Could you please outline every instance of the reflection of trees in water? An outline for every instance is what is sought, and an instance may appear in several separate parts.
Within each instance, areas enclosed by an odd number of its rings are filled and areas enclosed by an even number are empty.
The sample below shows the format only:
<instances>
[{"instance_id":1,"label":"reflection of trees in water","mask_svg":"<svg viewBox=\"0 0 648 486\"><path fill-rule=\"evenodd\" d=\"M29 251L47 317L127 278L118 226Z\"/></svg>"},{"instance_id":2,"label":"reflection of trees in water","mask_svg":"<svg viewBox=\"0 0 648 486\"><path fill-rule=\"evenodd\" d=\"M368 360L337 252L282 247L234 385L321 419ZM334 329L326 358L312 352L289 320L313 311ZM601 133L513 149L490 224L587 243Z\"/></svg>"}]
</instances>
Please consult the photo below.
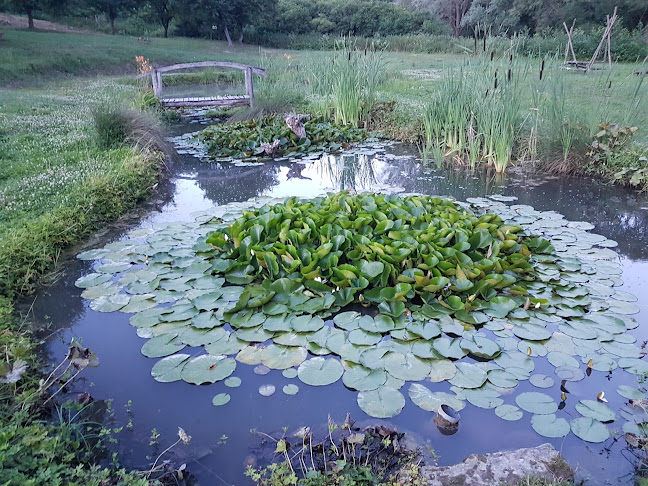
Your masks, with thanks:
<instances>
[{"instance_id":1,"label":"reflection of trees in water","mask_svg":"<svg viewBox=\"0 0 648 486\"><path fill-rule=\"evenodd\" d=\"M195 175L198 186L205 192L205 196L218 205L234 201L243 201L260 195L279 183L278 176L280 165L272 163L266 163L258 166L238 167L228 164L204 164L209 167L198 168Z\"/></svg>"},{"instance_id":2,"label":"reflection of trees in water","mask_svg":"<svg viewBox=\"0 0 648 486\"><path fill-rule=\"evenodd\" d=\"M370 189L376 182L376 177L374 165L375 159L362 154L342 154L340 155L325 155L318 161L314 163L318 175L323 179L328 179L335 188L339 190L345 190L358 191Z\"/></svg>"}]
</instances>

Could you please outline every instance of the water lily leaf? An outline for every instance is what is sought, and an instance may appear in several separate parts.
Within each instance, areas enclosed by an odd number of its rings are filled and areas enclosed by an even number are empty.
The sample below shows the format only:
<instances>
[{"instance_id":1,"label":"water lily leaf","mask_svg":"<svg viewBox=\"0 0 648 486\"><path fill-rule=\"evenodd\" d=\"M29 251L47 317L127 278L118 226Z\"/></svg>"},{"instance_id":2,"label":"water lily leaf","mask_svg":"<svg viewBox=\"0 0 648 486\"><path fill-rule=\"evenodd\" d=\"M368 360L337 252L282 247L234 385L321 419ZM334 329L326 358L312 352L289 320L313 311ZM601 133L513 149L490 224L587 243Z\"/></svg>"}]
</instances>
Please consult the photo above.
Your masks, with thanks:
<instances>
[{"instance_id":1,"label":"water lily leaf","mask_svg":"<svg viewBox=\"0 0 648 486\"><path fill-rule=\"evenodd\" d=\"M484 311L488 316L494 317L503 318L507 316L509 312L518 307L515 301L507 297L502 296L498 296L491 299L488 303L488 307Z\"/></svg>"},{"instance_id":2,"label":"water lily leaf","mask_svg":"<svg viewBox=\"0 0 648 486\"><path fill-rule=\"evenodd\" d=\"M184 366L191 356L187 354L178 354L176 355L169 356L158 361L152 368L151 374L156 381L163 382L170 382L179 381L181 378L181 372Z\"/></svg>"},{"instance_id":3,"label":"water lily leaf","mask_svg":"<svg viewBox=\"0 0 648 486\"><path fill-rule=\"evenodd\" d=\"M486 371L479 367L479 366L467 363L460 362L455 365L457 369L455 376L448 381L453 385L462 388L470 389L481 387L486 381L488 376Z\"/></svg>"},{"instance_id":4,"label":"water lily leaf","mask_svg":"<svg viewBox=\"0 0 648 486\"><path fill-rule=\"evenodd\" d=\"M642 359L630 358L620 358L618 361L618 366L622 368L631 373L639 376L648 374L648 362Z\"/></svg>"},{"instance_id":5,"label":"water lily leaf","mask_svg":"<svg viewBox=\"0 0 648 486\"><path fill-rule=\"evenodd\" d=\"M572 432L578 437L587 442L598 443L603 442L609 438L610 434L606 426L599 421L590 417L582 417L571 420L570 424Z\"/></svg>"},{"instance_id":6,"label":"water lily leaf","mask_svg":"<svg viewBox=\"0 0 648 486\"><path fill-rule=\"evenodd\" d=\"M144 356L151 358L157 358L171 355L184 348L185 344L177 340L177 333L171 334L164 334L160 336L154 337L148 341L142 346L141 351Z\"/></svg>"},{"instance_id":7,"label":"water lily leaf","mask_svg":"<svg viewBox=\"0 0 648 486\"><path fill-rule=\"evenodd\" d=\"M503 404L495 408L495 414L499 417L505 420L510 421L516 421L523 417L523 413L517 406L507 404Z\"/></svg>"},{"instance_id":8,"label":"water lily leaf","mask_svg":"<svg viewBox=\"0 0 648 486\"><path fill-rule=\"evenodd\" d=\"M110 250L103 248L105 249L95 249L82 252L77 255L76 258L82 260L95 260L103 258Z\"/></svg>"},{"instance_id":9,"label":"water lily leaf","mask_svg":"<svg viewBox=\"0 0 648 486\"><path fill-rule=\"evenodd\" d=\"M299 389L298 385L292 384L288 384L283 387L283 393L287 395L295 395L298 393Z\"/></svg>"},{"instance_id":10,"label":"water lily leaf","mask_svg":"<svg viewBox=\"0 0 648 486\"><path fill-rule=\"evenodd\" d=\"M433 392L423 385L416 383L410 385L408 393L411 400L414 403L425 411L436 412L443 404L447 405L457 411L459 411L465 408L465 402L456 397L458 396L442 392Z\"/></svg>"},{"instance_id":11,"label":"water lily leaf","mask_svg":"<svg viewBox=\"0 0 648 486\"><path fill-rule=\"evenodd\" d=\"M616 420L617 416L609 406L595 400L581 400L575 407L578 412L585 417L589 417L597 420L601 422L611 422Z\"/></svg>"},{"instance_id":12,"label":"water lily leaf","mask_svg":"<svg viewBox=\"0 0 648 486\"><path fill-rule=\"evenodd\" d=\"M512 374L504 370L500 369L495 369L487 372L487 377L489 382L496 386L503 388L513 388L517 386L518 382L517 378Z\"/></svg>"},{"instance_id":13,"label":"water lily leaf","mask_svg":"<svg viewBox=\"0 0 648 486\"><path fill-rule=\"evenodd\" d=\"M284 370L299 365L304 362L308 354L305 348L301 347L291 347L272 344L262 349L260 354L261 362L265 365L272 369Z\"/></svg>"},{"instance_id":14,"label":"water lily leaf","mask_svg":"<svg viewBox=\"0 0 648 486\"><path fill-rule=\"evenodd\" d=\"M285 369L282 371L282 375L286 378L291 379L297 377L298 373L296 369L292 368L287 368L289 369Z\"/></svg>"},{"instance_id":15,"label":"water lily leaf","mask_svg":"<svg viewBox=\"0 0 648 486\"><path fill-rule=\"evenodd\" d=\"M381 369L376 369L372 370L361 366L353 366L345 371L342 378L344 385L348 388L360 391L367 391L374 390L383 385L384 385L387 379L387 373Z\"/></svg>"},{"instance_id":16,"label":"water lily leaf","mask_svg":"<svg viewBox=\"0 0 648 486\"><path fill-rule=\"evenodd\" d=\"M510 368L515 368L523 370L528 373L531 373L535 367L533 360L528 355L516 351L503 353L495 359L495 363L499 365L502 368L510 372Z\"/></svg>"},{"instance_id":17,"label":"water lily leaf","mask_svg":"<svg viewBox=\"0 0 648 486\"><path fill-rule=\"evenodd\" d=\"M641 358L643 355L640 348L632 344L623 343L615 342L606 342L602 344L602 348L606 353L617 356L623 358Z\"/></svg>"},{"instance_id":18,"label":"water lily leaf","mask_svg":"<svg viewBox=\"0 0 648 486\"><path fill-rule=\"evenodd\" d=\"M363 260L359 266L360 270L364 276L370 279L373 279L383 274L384 267L384 263L378 261L370 262Z\"/></svg>"},{"instance_id":19,"label":"water lily leaf","mask_svg":"<svg viewBox=\"0 0 648 486\"><path fill-rule=\"evenodd\" d=\"M405 397L396 389L384 386L375 390L358 392L357 401L360 408L371 417L380 418L390 418L399 414L405 405Z\"/></svg>"},{"instance_id":20,"label":"water lily leaf","mask_svg":"<svg viewBox=\"0 0 648 486\"><path fill-rule=\"evenodd\" d=\"M128 295L119 293L105 296L101 296L90 302L90 308L98 312L112 312L117 311L125 307L130 301L131 297Z\"/></svg>"},{"instance_id":21,"label":"water lily leaf","mask_svg":"<svg viewBox=\"0 0 648 486\"><path fill-rule=\"evenodd\" d=\"M232 388L236 388L240 386L242 381L239 377L235 377L231 376L224 381L225 386Z\"/></svg>"},{"instance_id":22,"label":"water lily leaf","mask_svg":"<svg viewBox=\"0 0 648 486\"><path fill-rule=\"evenodd\" d=\"M410 353L405 354L397 352L387 354L383 359L385 370L395 378L406 381L419 381L424 379L431 373L431 365Z\"/></svg>"},{"instance_id":23,"label":"water lily leaf","mask_svg":"<svg viewBox=\"0 0 648 486\"><path fill-rule=\"evenodd\" d=\"M221 393L216 395L215 395L212 400L212 404L215 406L221 406L227 404L230 400L231 398L229 394L225 393Z\"/></svg>"},{"instance_id":24,"label":"water lily leaf","mask_svg":"<svg viewBox=\"0 0 648 486\"><path fill-rule=\"evenodd\" d=\"M492 359L499 355L502 351L499 345L495 342L487 338L478 335L474 335L469 338L462 339L460 342L460 347L465 351L479 358Z\"/></svg>"},{"instance_id":25,"label":"water lily leaf","mask_svg":"<svg viewBox=\"0 0 648 486\"><path fill-rule=\"evenodd\" d=\"M571 356L564 353L553 351L547 354L547 359L553 366L557 368L562 367L568 367L577 368L579 367L579 363L576 359Z\"/></svg>"},{"instance_id":26,"label":"water lily leaf","mask_svg":"<svg viewBox=\"0 0 648 486\"><path fill-rule=\"evenodd\" d=\"M556 438L565 437L570 431L570 425L565 419L556 417L555 414L542 414L540 415L533 415L531 419L531 424L534 430L539 434L545 437L552 438Z\"/></svg>"},{"instance_id":27,"label":"water lily leaf","mask_svg":"<svg viewBox=\"0 0 648 486\"><path fill-rule=\"evenodd\" d=\"M261 343L273 338L274 333L268 331L261 326L253 328L237 329L236 335L239 340L245 341L249 343Z\"/></svg>"},{"instance_id":28,"label":"water lily leaf","mask_svg":"<svg viewBox=\"0 0 648 486\"><path fill-rule=\"evenodd\" d=\"M531 323L523 323L514 326L512 330L515 335L521 339L533 341L542 341L548 339L552 336L552 332L542 325Z\"/></svg>"},{"instance_id":29,"label":"water lily leaf","mask_svg":"<svg viewBox=\"0 0 648 486\"><path fill-rule=\"evenodd\" d=\"M327 358L318 357L305 360L298 368L298 376L301 381L309 385L316 386L322 386L332 384L342 377L344 370L340 362L334 358Z\"/></svg>"},{"instance_id":30,"label":"water lily leaf","mask_svg":"<svg viewBox=\"0 0 648 486\"><path fill-rule=\"evenodd\" d=\"M585 373L579 368L568 366L563 366L556 368L555 373L562 380L570 381L575 382L580 381L585 378Z\"/></svg>"},{"instance_id":31,"label":"water lily leaf","mask_svg":"<svg viewBox=\"0 0 648 486\"><path fill-rule=\"evenodd\" d=\"M100 297L113 295L118 293L123 287L113 282L105 282L105 283L92 287L88 287L81 293L81 297L85 299L91 300Z\"/></svg>"},{"instance_id":32,"label":"water lily leaf","mask_svg":"<svg viewBox=\"0 0 648 486\"><path fill-rule=\"evenodd\" d=\"M218 381L223 380L232 374L236 368L236 360L222 356L215 356L207 354L192 359L186 363L182 371L181 376L184 381L194 384L211 383Z\"/></svg>"},{"instance_id":33,"label":"water lily leaf","mask_svg":"<svg viewBox=\"0 0 648 486\"><path fill-rule=\"evenodd\" d=\"M534 386L538 388L550 388L554 385L554 381L551 377L541 374L533 374L529 379L530 383Z\"/></svg>"},{"instance_id":34,"label":"water lily leaf","mask_svg":"<svg viewBox=\"0 0 648 486\"><path fill-rule=\"evenodd\" d=\"M516 402L518 406L524 410L534 414L553 414L558 410L558 406L551 397L543 393L535 392L526 392L516 396Z\"/></svg>"},{"instance_id":35,"label":"water lily leaf","mask_svg":"<svg viewBox=\"0 0 648 486\"><path fill-rule=\"evenodd\" d=\"M324 327L324 320L320 317L308 315L302 315L304 316L294 317L291 321L291 327L297 332L315 332Z\"/></svg>"},{"instance_id":36,"label":"water lily leaf","mask_svg":"<svg viewBox=\"0 0 648 486\"><path fill-rule=\"evenodd\" d=\"M81 288L85 288L94 287L107 282L113 277L109 274L103 273L91 273L79 278L75 282L75 286Z\"/></svg>"},{"instance_id":37,"label":"water lily leaf","mask_svg":"<svg viewBox=\"0 0 648 486\"><path fill-rule=\"evenodd\" d=\"M617 389L617 393L623 397L629 399L636 400L640 400L646 397L645 393L635 388L625 385L620 385Z\"/></svg>"},{"instance_id":38,"label":"water lily leaf","mask_svg":"<svg viewBox=\"0 0 648 486\"><path fill-rule=\"evenodd\" d=\"M354 330L359 328L360 314L354 311L350 311L337 314L333 320L336 326L349 331Z\"/></svg>"},{"instance_id":39,"label":"water lily leaf","mask_svg":"<svg viewBox=\"0 0 648 486\"><path fill-rule=\"evenodd\" d=\"M520 352L532 357L542 357L547 356L548 352L545 346L541 343L537 342L522 340L517 343L517 348Z\"/></svg>"},{"instance_id":40,"label":"water lily leaf","mask_svg":"<svg viewBox=\"0 0 648 486\"><path fill-rule=\"evenodd\" d=\"M452 379L455 375L457 370L455 364L451 361L446 359L442 359L438 360L436 359L434 360L430 360L429 362L431 369L429 376L432 382L441 382Z\"/></svg>"},{"instance_id":41,"label":"water lily leaf","mask_svg":"<svg viewBox=\"0 0 648 486\"><path fill-rule=\"evenodd\" d=\"M210 354L215 355L229 355L237 353L248 345L248 342L240 340L236 337L236 333L227 333L224 337L205 346L205 350Z\"/></svg>"},{"instance_id":42,"label":"water lily leaf","mask_svg":"<svg viewBox=\"0 0 648 486\"><path fill-rule=\"evenodd\" d=\"M271 384L266 384L259 387L259 394L265 397L272 396L275 392L275 386Z\"/></svg>"},{"instance_id":43,"label":"water lily leaf","mask_svg":"<svg viewBox=\"0 0 648 486\"><path fill-rule=\"evenodd\" d=\"M451 339L444 337L434 340L433 347L438 353L447 358L456 359L460 359L467 355L467 351L461 348L461 339L457 338Z\"/></svg>"},{"instance_id":44,"label":"water lily leaf","mask_svg":"<svg viewBox=\"0 0 648 486\"><path fill-rule=\"evenodd\" d=\"M382 337L381 333L374 333L365 331L361 329L357 329L350 332L348 336L348 341L353 344L360 345L371 345L376 344L381 341Z\"/></svg>"}]
</instances>

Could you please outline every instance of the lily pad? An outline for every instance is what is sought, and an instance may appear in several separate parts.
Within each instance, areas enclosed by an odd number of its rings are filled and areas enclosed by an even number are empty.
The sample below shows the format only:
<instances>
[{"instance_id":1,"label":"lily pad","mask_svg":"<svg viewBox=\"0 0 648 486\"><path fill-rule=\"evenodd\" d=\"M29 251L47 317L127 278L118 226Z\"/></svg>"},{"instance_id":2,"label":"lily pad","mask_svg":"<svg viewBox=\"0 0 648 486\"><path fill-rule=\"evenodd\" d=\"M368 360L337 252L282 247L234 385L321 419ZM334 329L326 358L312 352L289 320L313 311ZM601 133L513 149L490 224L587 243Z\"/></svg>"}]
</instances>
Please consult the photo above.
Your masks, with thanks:
<instances>
[{"instance_id":1,"label":"lily pad","mask_svg":"<svg viewBox=\"0 0 648 486\"><path fill-rule=\"evenodd\" d=\"M554 386L554 381L551 377L541 374L533 374L529 379L530 383L534 386L538 388L550 388Z\"/></svg>"},{"instance_id":2,"label":"lily pad","mask_svg":"<svg viewBox=\"0 0 648 486\"><path fill-rule=\"evenodd\" d=\"M265 397L272 396L275 392L275 386L271 384L266 384L259 387L259 394Z\"/></svg>"},{"instance_id":3,"label":"lily pad","mask_svg":"<svg viewBox=\"0 0 648 486\"><path fill-rule=\"evenodd\" d=\"M231 398L229 394L225 393L220 393L213 397L212 402L213 406L221 406L227 404L230 400Z\"/></svg>"},{"instance_id":4,"label":"lily pad","mask_svg":"<svg viewBox=\"0 0 648 486\"><path fill-rule=\"evenodd\" d=\"M499 417L505 420L510 421L516 421L523 417L523 413L517 406L507 404L503 404L495 408L495 414Z\"/></svg>"},{"instance_id":5,"label":"lily pad","mask_svg":"<svg viewBox=\"0 0 648 486\"><path fill-rule=\"evenodd\" d=\"M283 346L272 344L263 349L260 356L263 364L272 369L284 370L299 365L304 362L308 353L304 347Z\"/></svg>"},{"instance_id":6,"label":"lily pad","mask_svg":"<svg viewBox=\"0 0 648 486\"><path fill-rule=\"evenodd\" d=\"M225 386L232 388L236 388L240 386L242 381L239 377L235 377L231 376L224 381Z\"/></svg>"},{"instance_id":7,"label":"lily pad","mask_svg":"<svg viewBox=\"0 0 648 486\"><path fill-rule=\"evenodd\" d=\"M552 438L556 438L565 437L570 431L570 424L564 418L557 418L555 414L544 414L540 415L532 415L531 424L534 430L539 434L545 437Z\"/></svg>"},{"instance_id":8,"label":"lily pad","mask_svg":"<svg viewBox=\"0 0 648 486\"><path fill-rule=\"evenodd\" d=\"M309 385L316 386L322 386L332 384L342 377L344 370L340 362L334 358L329 358L315 357L305 361L298 367L298 376L301 381Z\"/></svg>"},{"instance_id":9,"label":"lily pad","mask_svg":"<svg viewBox=\"0 0 648 486\"><path fill-rule=\"evenodd\" d=\"M590 417L581 417L572 420L570 424L572 432L578 437L587 442L600 443L608 439L610 435L609 431L606 426L599 421Z\"/></svg>"},{"instance_id":10,"label":"lily pad","mask_svg":"<svg viewBox=\"0 0 648 486\"><path fill-rule=\"evenodd\" d=\"M574 406L578 412L585 417L589 417L597 420L601 422L613 422L617 417L610 407L602 403L595 400L582 400Z\"/></svg>"},{"instance_id":11,"label":"lily pad","mask_svg":"<svg viewBox=\"0 0 648 486\"><path fill-rule=\"evenodd\" d=\"M432 412L436 412L440 407L441 405L445 404L457 411L462 410L465 406L465 402L459 399L456 395L452 395L444 392L433 392L423 385L416 383L410 385L408 393L411 401L424 410Z\"/></svg>"},{"instance_id":12,"label":"lily pad","mask_svg":"<svg viewBox=\"0 0 648 486\"><path fill-rule=\"evenodd\" d=\"M222 356L202 355L192 359L186 363L182 371L181 376L184 381L194 384L211 383L225 379L233 373L236 368L236 360Z\"/></svg>"},{"instance_id":13,"label":"lily pad","mask_svg":"<svg viewBox=\"0 0 648 486\"><path fill-rule=\"evenodd\" d=\"M185 344L177 340L177 333L172 334L165 334L152 338L143 345L141 351L144 356L151 358L157 358L171 355L181 350L185 347Z\"/></svg>"},{"instance_id":14,"label":"lily pad","mask_svg":"<svg viewBox=\"0 0 648 486\"><path fill-rule=\"evenodd\" d=\"M553 414L558 410L558 406L551 397L543 393L535 392L526 392L516 396L516 402L518 406L524 410L534 414Z\"/></svg>"},{"instance_id":15,"label":"lily pad","mask_svg":"<svg viewBox=\"0 0 648 486\"><path fill-rule=\"evenodd\" d=\"M191 356L187 354L177 354L162 359L155 364L152 369L151 374L156 381L163 382L172 382L181 380L181 371Z\"/></svg>"},{"instance_id":16,"label":"lily pad","mask_svg":"<svg viewBox=\"0 0 648 486\"><path fill-rule=\"evenodd\" d=\"M345 371L342 378L344 385L348 388L360 391L369 391L374 390L386 383L387 375L385 371L381 369L376 369L372 370L361 366L353 366Z\"/></svg>"},{"instance_id":17,"label":"lily pad","mask_svg":"<svg viewBox=\"0 0 648 486\"><path fill-rule=\"evenodd\" d=\"M294 378L298 376L298 373L296 369L292 368L287 368L289 369L285 369L282 371L282 375L286 378L290 379Z\"/></svg>"},{"instance_id":18,"label":"lily pad","mask_svg":"<svg viewBox=\"0 0 648 486\"><path fill-rule=\"evenodd\" d=\"M299 389L300 388L296 385L292 384L288 384L283 387L283 393L287 395L294 395L298 393Z\"/></svg>"},{"instance_id":19,"label":"lily pad","mask_svg":"<svg viewBox=\"0 0 648 486\"><path fill-rule=\"evenodd\" d=\"M405 405L405 397L396 389L384 386L375 390L358 392L357 401L360 408L368 415L375 418L390 418L399 414Z\"/></svg>"}]
</instances>

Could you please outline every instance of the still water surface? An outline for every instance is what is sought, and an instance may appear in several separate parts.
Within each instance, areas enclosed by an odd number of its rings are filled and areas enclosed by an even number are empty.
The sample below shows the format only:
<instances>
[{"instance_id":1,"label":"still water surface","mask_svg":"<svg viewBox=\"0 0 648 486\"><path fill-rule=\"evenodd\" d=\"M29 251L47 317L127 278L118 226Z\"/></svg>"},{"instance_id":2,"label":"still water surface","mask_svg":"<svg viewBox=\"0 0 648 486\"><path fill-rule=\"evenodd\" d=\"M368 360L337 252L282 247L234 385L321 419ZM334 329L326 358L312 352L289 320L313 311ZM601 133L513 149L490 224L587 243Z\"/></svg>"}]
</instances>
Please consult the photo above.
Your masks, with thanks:
<instances>
[{"instance_id":1,"label":"still water surface","mask_svg":"<svg viewBox=\"0 0 648 486\"><path fill-rule=\"evenodd\" d=\"M195 386L184 382L158 383L149 374L155 361L144 357L139 350L144 342L129 324L129 315L117 312L105 314L90 310L73 281L92 270L92 263L72 260L64 264L64 274L57 283L37 294L33 307L34 320L51 328L46 348L54 362L63 358L71 338L79 338L100 357L101 366L85 370L74 391L88 391L97 399L113 398L114 427L123 426L132 418L133 430L119 433L124 466L146 468L158 453L176 440L179 425L193 437L190 446L176 446L174 461L184 461L201 485L250 484L243 475L244 463L258 461L258 436L251 434L250 429L281 435L283 426L290 432L306 425L322 431L329 415L340 424L348 411L360 426L382 422L396 427L415 441L436 451L439 465L457 463L470 454L491 452L552 442L588 484L630 484L632 468L623 438L610 439L603 444L586 444L572 434L563 439L548 440L535 433L527 416L518 422L505 422L492 412L469 405L462 411L459 431L451 436L442 435L432 421L433 415L415 406L409 399L402 413L387 422L368 418L356 405L356 393L346 389L341 382L325 387L312 387L300 383L300 392L294 396L281 394L281 387L291 382L274 369L267 376L255 376L251 366L239 364L235 374L243 379L241 388L227 389L222 382L206 386ZM133 227L151 227L162 222L193 220L190 213L234 201L243 201L256 196L313 196L338 189L400 191L451 196L459 200L493 194L517 196L517 203L562 213L568 220L589 221L597 227L593 231L619 242L618 255L623 268L624 289L639 297L640 314L634 316L641 325L631 332L640 344L648 338L648 199L633 192L586 179L513 173L505 177L437 169L422 165L409 150L396 145L380 156L346 155L297 164L279 163L242 167L202 162L188 154L177 155L170 168L171 174L165 197L127 229L111 230L92 244L93 249L121 238ZM575 415L572 405L582 398L591 398L604 389L613 409L618 410L625 400L614 392L619 384L636 385L635 379L620 369L610 374L595 372L591 376L570 386L570 404L565 411ZM227 406L215 407L210 403L213 395L228 391L233 399ZM260 397L258 387L264 384L274 384L279 392L268 398ZM153 427L160 435L158 449L148 444ZM521 382L519 391L535 391L528 382ZM552 367L535 371L552 375Z\"/></svg>"}]
</instances>

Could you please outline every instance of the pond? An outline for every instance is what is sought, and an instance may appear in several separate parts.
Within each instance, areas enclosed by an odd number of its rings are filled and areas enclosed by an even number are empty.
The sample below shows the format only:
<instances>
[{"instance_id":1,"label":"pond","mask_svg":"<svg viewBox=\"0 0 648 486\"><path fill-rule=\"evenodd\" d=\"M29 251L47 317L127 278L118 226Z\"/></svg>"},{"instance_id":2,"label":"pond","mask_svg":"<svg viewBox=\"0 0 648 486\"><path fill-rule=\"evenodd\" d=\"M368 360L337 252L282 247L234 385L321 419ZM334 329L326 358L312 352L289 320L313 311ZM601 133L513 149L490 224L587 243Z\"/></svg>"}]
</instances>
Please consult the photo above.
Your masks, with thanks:
<instances>
[{"instance_id":1,"label":"pond","mask_svg":"<svg viewBox=\"0 0 648 486\"><path fill-rule=\"evenodd\" d=\"M328 416L341 425L348 411L359 427L381 423L396 427L422 446L428 463L433 464L432 449L441 466L462 461L468 454L501 451L551 442L577 471L577 477L591 484L626 484L631 482L632 465L622 433L598 444L586 443L571 433L564 438L548 439L534 432L527 413L520 421L503 421L490 410L469 404L462 410L459 430L451 435L442 434L433 421L433 414L418 407L407 397L408 384L402 389L407 401L403 411L391 419L374 419L363 412L356 401L357 392L347 389L340 380L328 386L309 386L274 369L264 375L255 374L253 366L239 363L233 376L242 379L239 388L229 388L222 382L199 386L180 381L161 383L150 377L154 360L141 355L144 342L129 323L130 313L93 311L74 283L81 276L92 272L99 263L74 259L64 263L60 280L36 295L31 308L34 322L50 326L46 346L52 361L63 359L72 338L78 338L98 355L101 365L86 369L74 386L74 392L88 391L97 399L112 398L108 420L118 428L132 420L132 429L119 433L123 465L145 469L160 452L175 441L180 426L193 438L188 446L176 446L169 458L185 462L200 484L250 484L243 474L246 465L263 461L257 430L277 437L306 425L321 431L326 430ZM623 270L621 290L640 297L648 294L648 199L633 192L588 179L560 177L514 171L501 178L485 172L472 173L423 165L411 149L395 144L382 150L375 147L352 154L315 158L292 164L287 161L256 165L202 162L189 153L178 153L170 167L170 181L161 192L166 194L126 229L110 229L88 248L95 248L126 239L129 231L178 222L193 222L196 213L218 206L261 196L279 197L294 196L312 197L340 189L451 196L460 201L497 194L518 198L509 204L529 205L540 211L556 211L570 221L585 221L594 224L593 232L617 242L618 262ZM610 408L618 412L627 401L615 391L620 384L637 388L637 378L619 368L611 372L592 371L584 380L566 383L569 394L560 416L569 419L579 416L574 407L582 399L594 400L602 390ZM560 401L560 382L549 362L536 359L535 373L556 377L556 386L539 391L527 381L520 381L515 393L541 391ZM640 325L627 333L640 345L648 339L648 306L642 297L636 304L641 312L632 316ZM213 396L229 392L232 401L223 406L212 406ZM273 384L277 391L269 398L259 395L259 386ZM293 396L280 392L286 384L299 384L299 393ZM620 432L623 419L619 419L607 427ZM158 445L150 445L153 428L159 434ZM179 134L191 128L184 125L177 128Z\"/></svg>"}]
</instances>

